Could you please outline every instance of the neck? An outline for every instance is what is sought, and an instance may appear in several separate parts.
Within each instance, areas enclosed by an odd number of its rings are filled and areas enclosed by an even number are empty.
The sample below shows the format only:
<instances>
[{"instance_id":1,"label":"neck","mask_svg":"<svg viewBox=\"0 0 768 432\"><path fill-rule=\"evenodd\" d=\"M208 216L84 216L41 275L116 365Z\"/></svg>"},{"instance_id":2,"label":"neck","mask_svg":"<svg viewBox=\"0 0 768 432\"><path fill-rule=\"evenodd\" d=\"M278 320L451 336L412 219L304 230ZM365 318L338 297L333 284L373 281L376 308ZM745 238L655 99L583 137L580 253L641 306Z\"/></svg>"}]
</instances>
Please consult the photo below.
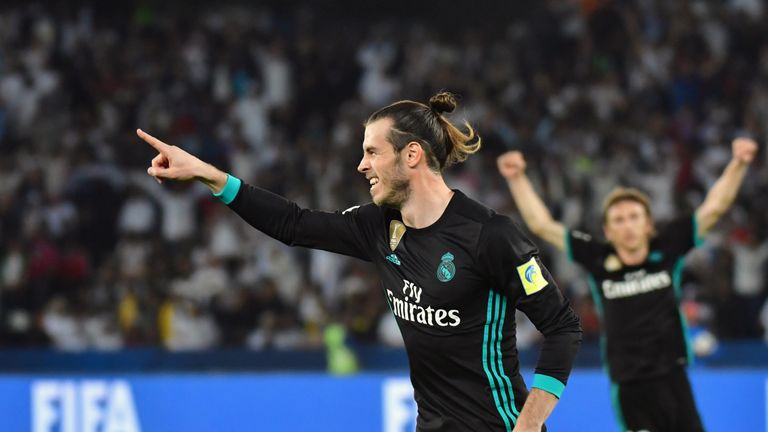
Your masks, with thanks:
<instances>
[{"instance_id":1,"label":"neck","mask_svg":"<svg viewBox=\"0 0 768 432\"><path fill-rule=\"evenodd\" d=\"M415 178L411 180L411 192L407 202L400 209L404 224L408 227L419 229L427 227L433 224L441 217L448 205L454 193L445 183L441 175L429 173L423 176Z\"/></svg>"},{"instance_id":2,"label":"neck","mask_svg":"<svg viewBox=\"0 0 768 432\"><path fill-rule=\"evenodd\" d=\"M616 250L619 257L622 262L626 265L638 265L643 263L646 259L648 255L649 251L649 246L647 243L634 250L630 249L623 249L617 248Z\"/></svg>"}]
</instances>

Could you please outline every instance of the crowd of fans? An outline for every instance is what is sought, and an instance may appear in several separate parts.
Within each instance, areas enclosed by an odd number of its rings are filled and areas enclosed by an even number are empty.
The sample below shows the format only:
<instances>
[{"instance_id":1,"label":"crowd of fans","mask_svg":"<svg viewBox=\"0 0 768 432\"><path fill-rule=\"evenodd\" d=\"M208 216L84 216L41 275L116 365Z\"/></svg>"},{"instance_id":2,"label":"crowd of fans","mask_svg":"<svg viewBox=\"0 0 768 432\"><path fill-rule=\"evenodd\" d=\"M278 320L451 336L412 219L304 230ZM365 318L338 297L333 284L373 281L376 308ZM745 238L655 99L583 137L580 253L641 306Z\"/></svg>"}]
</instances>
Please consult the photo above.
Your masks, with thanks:
<instances>
[{"instance_id":1,"label":"crowd of fans","mask_svg":"<svg viewBox=\"0 0 768 432\"><path fill-rule=\"evenodd\" d=\"M446 173L449 185L515 218L515 207L495 166L495 157L512 148L525 152L529 174L557 218L569 226L600 233L600 199L616 184L636 186L650 193L658 223L694 210L730 158L730 140L738 134L750 134L761 143L761 154L748 175L735 206L686 262L684 310L694 326L722 339L767 338L766 288L768 273L768 151L768 11L760 0L667 2L663 0L603 1L550 0L528 4L518 18L484 26L440 25L427 18L323 15L320 5L295 5L287 10L238 6L216 7L168 14L145 6L110 14L94 6L49 9L39 4L0 10L0 347L50 346L68 350L161 346L174 350L232 347L289 349L322 347L322 329L339 321L356 343L402 344L401 337L370 265L323 252L292 249L257 232L196 183L156 183L144 173L154 152L133 134L138 126L249 182L285 196L306 207L335 210L370 201L367 182L354 170L361 156L362 124L372 110L399 99L424 100L442 88L462 96L455 120L467 119L483 136L484 150ZM586 337L594 339L599 327L583 273L554 251L543 248L543 258L581 316ZM534 344L538 334L519 316L519 344Z\"/></svg>"}]
</instances>

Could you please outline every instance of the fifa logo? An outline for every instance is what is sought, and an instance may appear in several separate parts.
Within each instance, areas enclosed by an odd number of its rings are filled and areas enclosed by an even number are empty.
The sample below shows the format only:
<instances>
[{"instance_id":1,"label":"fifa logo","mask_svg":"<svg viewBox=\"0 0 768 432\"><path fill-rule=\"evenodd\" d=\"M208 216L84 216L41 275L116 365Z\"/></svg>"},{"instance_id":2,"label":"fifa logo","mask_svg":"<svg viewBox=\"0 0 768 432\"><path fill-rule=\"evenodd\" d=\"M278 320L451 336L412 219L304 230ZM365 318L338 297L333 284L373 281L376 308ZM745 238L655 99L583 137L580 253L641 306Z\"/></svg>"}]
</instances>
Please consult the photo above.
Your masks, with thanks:
<instances>
[{"instance_id":1,"label":"fifa logo","mask_svg":"<svg viewBox=\"0 0 768 432\"><path fill-rule=\"evenodd\" d=\"M57 380L41 380L33 382L31 390L32 414L32 432L141 432L130 386L126 381L120 380L109 381L101 380L67 381Z\"/></svg>"},{"instance_id":2,"label":"fifa logo","mask_svg":"<svg viewBox=\"0 0 768 432\"><path fill-rule=\"evenodd\" d=\"M410 382L407 378L392 378L384 381L382 390L383 408L383 432L414 432L416 424L417 408L414 399L413 389Z\"/></svg>"}]
</instances>

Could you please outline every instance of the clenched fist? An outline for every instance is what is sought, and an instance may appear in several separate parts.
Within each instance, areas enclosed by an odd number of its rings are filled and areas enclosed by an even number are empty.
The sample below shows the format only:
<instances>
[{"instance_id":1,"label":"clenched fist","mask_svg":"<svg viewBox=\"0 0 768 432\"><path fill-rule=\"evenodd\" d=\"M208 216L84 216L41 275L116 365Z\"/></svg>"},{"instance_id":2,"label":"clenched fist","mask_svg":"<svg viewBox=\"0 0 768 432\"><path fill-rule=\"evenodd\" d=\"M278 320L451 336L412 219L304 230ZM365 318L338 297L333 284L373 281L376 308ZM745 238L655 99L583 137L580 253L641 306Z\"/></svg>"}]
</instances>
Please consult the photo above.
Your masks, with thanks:
<instances>
[{"instance_id":1,"label":"clenched fist","mask_svg":"<svg viewBox=\"0 0 768 432\"><path fill-rule=\"evenodd\" d=\"M753 160L758 149L758 145L754 140L749 138L739 137L732 142L732 148L733 158L745 164L750 164Z\"/></svg>"},{"instance_id":2,"label":"clenched fist","mask_svg":"<svg viewBox=\"0 0 768 432\"><path fill-rule=\"evenodd\" d=\"M517 151L510 151L498 157L497 163L500 174L509 181L517 178L525 172L526 166L526 162L521 152Z\"/></svg>"}]
</instances>

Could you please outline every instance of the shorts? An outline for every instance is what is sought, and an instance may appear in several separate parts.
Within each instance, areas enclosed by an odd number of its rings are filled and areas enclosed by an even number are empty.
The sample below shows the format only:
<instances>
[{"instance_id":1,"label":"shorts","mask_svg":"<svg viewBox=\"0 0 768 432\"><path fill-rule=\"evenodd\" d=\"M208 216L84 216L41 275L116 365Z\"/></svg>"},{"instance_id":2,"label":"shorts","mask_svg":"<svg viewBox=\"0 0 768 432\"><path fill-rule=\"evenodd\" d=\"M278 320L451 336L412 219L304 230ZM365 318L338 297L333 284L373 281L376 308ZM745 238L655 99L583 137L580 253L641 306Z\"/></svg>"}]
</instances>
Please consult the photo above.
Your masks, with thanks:
<instances>
[{"instance_id":1,"label":"shorts","mask_svg":"<svg viewBox=\"0 0 768 432\"><path fill-rule=\"evenodd\" d=\"M703 432L704 430L696 405L685 368L678 368L668 374L644 380L624 383L614 383L611 390L614 407L617 413L622 432Z\"/></svg>"}]
</instances>

